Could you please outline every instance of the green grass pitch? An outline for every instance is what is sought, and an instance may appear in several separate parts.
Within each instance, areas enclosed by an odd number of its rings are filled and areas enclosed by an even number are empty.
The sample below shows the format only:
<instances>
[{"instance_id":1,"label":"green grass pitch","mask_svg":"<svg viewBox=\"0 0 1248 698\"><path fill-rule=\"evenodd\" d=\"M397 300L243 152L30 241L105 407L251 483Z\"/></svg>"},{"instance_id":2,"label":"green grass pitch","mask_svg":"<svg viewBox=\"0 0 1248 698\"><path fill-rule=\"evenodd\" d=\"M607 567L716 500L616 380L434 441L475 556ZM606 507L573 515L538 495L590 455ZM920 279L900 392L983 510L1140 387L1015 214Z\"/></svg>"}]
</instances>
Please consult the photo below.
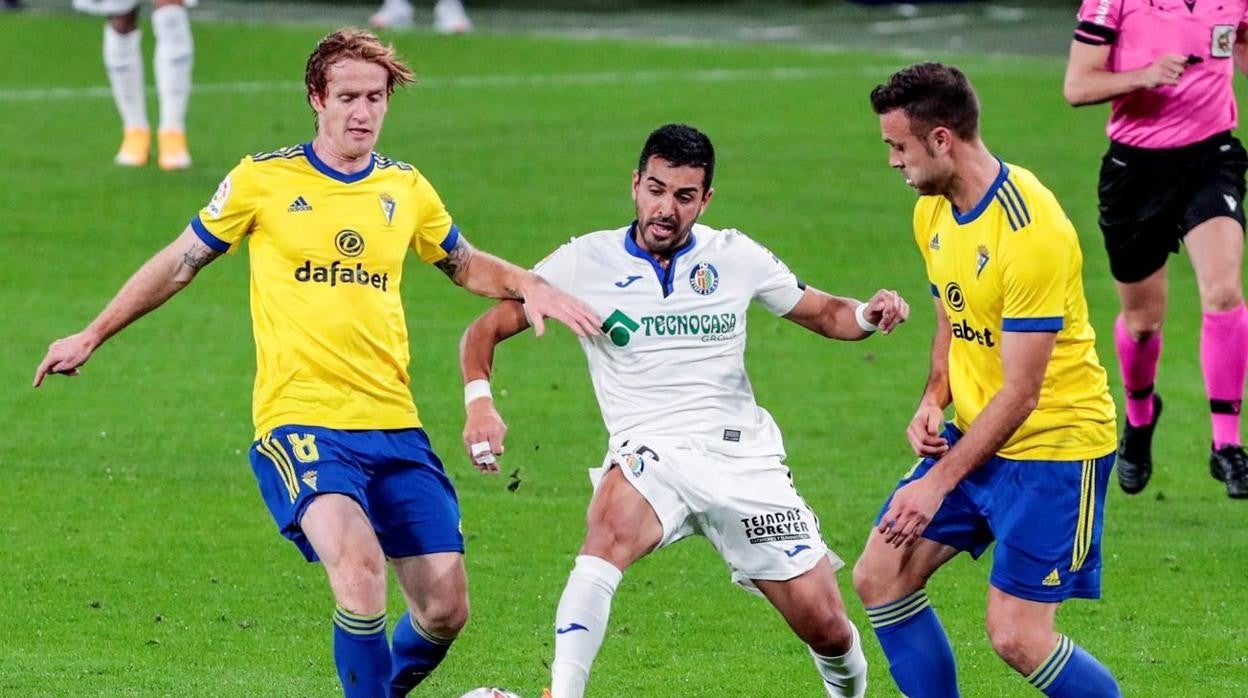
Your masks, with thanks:
<instances>
[{"instance_id":1,"label":"green grass pitch","mask_svg":"<svg viewBox=\"0 0 1248 698\"><path fill-rule=\"evenodd\" d=\"M334 696L338 690L328 646L332 601L321 573L278 536L257 494L247 461L252 365L245 253L217 261L186 292L103 347L78 379L55 378L37 392L28 383L47 343L84 325L146 257L177 234L242 154L307 141L313 125L301 91L303 60L325 26L195 25L197 84L188 124L195 168L178 174L111 166L120 129L99 62L100 22L86 18L6 16L0 24L0 145L0 319L0 696ZM492 35L445 39L419 33L392 37L424 81L394 98L379 150L416 165L434 182L466 235L477 245L527 266L570 236L630 221L629 177L645 134L666 121L688 121L708 131L719 149L716 196L703 222L745 230L774 250L811 285L863 298L881 286L902 290L914 306L913 320L894 335L855 344L830 343L761 312L754 317L748 359L756 393L784 430L796 481L822 519L827 542L852 564L880 502L913 460L902 434L925 378L933 315L909 225L913 195L889 168L866 93L907 57L752 45L584 41ZM474 686L497 683L534 697L547 680L554 608L582 535L589 485L584 469L599 464L606 441L578 348L567 330L514 339L501 349L494 390L511 429L504 469L520 469L521 487L474 474L457 444L463 417L455 348L462 328L489 305L451 286L436 269L412 268L403 289L412 339L413 393L462 497L473 610L470 625L421 695L454 696ZM1180 258L1172 266L1172 304L1159 385L1169 404L1157 444L1158 475L1143 496L1108 493L1103 601L1070 603L1059 615L1059 627L1105 661L1129 696L1229 696L1248 692L1248 510L1207 475L1208 422L1197 358L1198 308L1190 266ZM735 589L710 546L697 538L644 560L626 574L590 688L590 696L817 696L821 689L803 648L765 603ZM1103 359L1117 379L1109 330L1117 306L1096 227L1095 187L1105 109L1070 110L1060 96L1063 63L1059 58L941 57L963 65L981 92L986 143L1003 158L1031 168L1055 191L1082 234L1088 295ZM955 647L966 696L1032 694L993 653L982 629L988 565L958 558L936 577L929 591ZM874 695L895 695L883 658L843 572L842 590L865 639Z\"/></svg>"}]
</instances>

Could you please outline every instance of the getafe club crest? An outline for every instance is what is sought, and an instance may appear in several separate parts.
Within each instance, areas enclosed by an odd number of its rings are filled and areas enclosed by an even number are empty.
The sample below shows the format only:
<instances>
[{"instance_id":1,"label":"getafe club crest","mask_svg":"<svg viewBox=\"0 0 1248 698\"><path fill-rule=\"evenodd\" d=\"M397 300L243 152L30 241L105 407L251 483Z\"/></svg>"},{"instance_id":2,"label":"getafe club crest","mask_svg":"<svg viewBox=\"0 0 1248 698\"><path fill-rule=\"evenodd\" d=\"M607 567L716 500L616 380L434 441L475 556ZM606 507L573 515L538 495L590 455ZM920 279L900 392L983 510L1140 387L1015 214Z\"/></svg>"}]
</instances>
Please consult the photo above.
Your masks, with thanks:
<instances>
[{"instance_id":1,"label":"getafe club crest","mask_svg":"<svg viewBox=\"0 0 1248 698\"><path fill-rule=\"evenodd\" d=\"M391 226L396 207L396 203L392 196L384 192L379 195L379 201L384 215L386 219L386 224Z\"/></svg>"},{"instance_id":2,"label":"getafe club crest","mask_svg":"<svg viewBox=\"0 0 1248 698\"><path fill-rule=\"evenodd\" d=\"M715 267L708 262L698 262L691 271L689 279L692 289L697 293L701 295L709 295L715 291L718 285L718 273Z\"/></svg>"},{"instance_id":3,"label":"getafe club crest","mask_svg":"<svg viewBox=\"0 0 1248 698\"><path fill-rule=\"evenodd\" d=\"M976 273L976 279L978 277L989 260L989 252L986 246L980 244L977 248Z\"/></svg>"}]
</instances>

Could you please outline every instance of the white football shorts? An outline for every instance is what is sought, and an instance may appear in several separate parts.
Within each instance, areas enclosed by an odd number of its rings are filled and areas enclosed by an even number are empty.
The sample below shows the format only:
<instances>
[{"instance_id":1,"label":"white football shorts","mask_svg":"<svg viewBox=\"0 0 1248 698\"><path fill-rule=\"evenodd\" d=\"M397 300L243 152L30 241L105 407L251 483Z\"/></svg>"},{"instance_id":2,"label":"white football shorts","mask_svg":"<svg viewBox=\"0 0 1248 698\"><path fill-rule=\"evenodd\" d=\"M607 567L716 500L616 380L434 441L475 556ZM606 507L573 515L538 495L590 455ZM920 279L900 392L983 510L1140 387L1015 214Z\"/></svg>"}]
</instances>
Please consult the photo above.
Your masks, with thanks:
<instances>
[{"instance_id":1,"label":"white football shorts","mask_svg":"<svg viewBox=\"0 0 1248 698\"><path fill-rule=\"evenodd\" d=\"M757 591L751 580L787 581L810 570L826 555L835 570L844 566L843 561L825 545L820 533L818 518L795 489L789 470L778 457L735 457L709 451L693 442L665 439L632 438L608 452L602 466L589 471L595 489L611 467L619 467L622 473L655 510L664 530L659 547L665 547L694 534L704 535L717 549L731 571L733 581L748 590Z\"/></svg>"},{"instance_id":2,"label":"white football shorts","mask_svg":"<svg viewBox=\"0 0 1248 698\"><path fill-rule=\"evenodd\" d=\"M89 14L103 16L114 16L128 13L140 4L140 0L73 0L72 5L75 10ZM183 5L189 9L197 6L197 0L183 0Z\"/></svg>"}]
</instances>

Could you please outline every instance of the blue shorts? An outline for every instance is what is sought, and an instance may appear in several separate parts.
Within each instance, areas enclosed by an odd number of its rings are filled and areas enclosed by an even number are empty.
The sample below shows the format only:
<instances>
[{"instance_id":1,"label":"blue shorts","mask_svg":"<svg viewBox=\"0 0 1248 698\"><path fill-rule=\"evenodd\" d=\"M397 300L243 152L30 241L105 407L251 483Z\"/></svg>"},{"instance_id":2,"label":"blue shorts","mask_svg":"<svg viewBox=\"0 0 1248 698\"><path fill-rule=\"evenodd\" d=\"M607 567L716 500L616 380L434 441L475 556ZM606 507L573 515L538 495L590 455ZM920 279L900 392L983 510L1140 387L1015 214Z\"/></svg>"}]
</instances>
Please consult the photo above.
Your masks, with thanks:
<instances>
[{"instance_id":1,"label":"blue shorts","mask_svg":"<svg viewBox=\"0 0 1248 698\"><path fill-rule=\"evenodd\" d=\"M1115 457L1113 452L1100 458L1082 461L1024 461L993 457L969 475L951 491L924 532L923 537L968 552L976 559L996 540L990 584L1012 596L1049 604L1073 597L1095 599L1100 597L1101 547L1105 490ZM921 461L897 484L897 489L923 476L937 461L931 457ZM946 425L944 435L951 447L962 434L951 425ZM891 495L876 518L877 525L889 506Z\"/></svg>"},{"instance_id":2,"label":"blue shorts","mask_svg":"<svg viewBox=\"0 0 1248 698\"><path fill-rule=\"evenodd\" d=\"M289 425L278 427L253 443L249 458L264 500L281 533L295 543L309 562L319 559L298 524L311 501L320 494L335 493L352 497L362 508L372 524L386 557L397 558L443 552L464 552L464 545L460 525L460 512L456 494L423 429L381 430L338 430L307 426Z\"/></svg>"}]
</instances>

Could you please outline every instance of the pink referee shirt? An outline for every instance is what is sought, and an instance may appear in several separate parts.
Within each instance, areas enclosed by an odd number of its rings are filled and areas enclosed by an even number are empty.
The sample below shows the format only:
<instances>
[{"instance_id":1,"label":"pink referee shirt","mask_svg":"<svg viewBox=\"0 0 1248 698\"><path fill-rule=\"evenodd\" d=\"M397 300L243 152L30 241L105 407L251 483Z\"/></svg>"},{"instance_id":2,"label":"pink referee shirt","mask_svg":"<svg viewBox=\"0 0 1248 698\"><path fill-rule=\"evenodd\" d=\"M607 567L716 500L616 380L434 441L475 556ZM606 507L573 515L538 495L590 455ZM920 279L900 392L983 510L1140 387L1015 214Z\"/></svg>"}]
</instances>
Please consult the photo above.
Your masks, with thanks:
<instances>
[{"instance_id":1,"label":"pink referee shirt","mask_svg":"<svg viewBox=\"0 0 1248 698\"><path fill-rule=\"evenodd\" d=\"M1232 88L1234 71L1233 50L1238 25L1248 20L1248 0L1082 0L1074 40L1093 45L1111 45L1108 68L1115 72L1135 70L1150 65L1164 53L1198 56L1202 61L1189 66L1177 85L1138 90L1113 100L1107 133L1111 140L1131 146L1156 149L1186 146L1237 126L1237 108Z\"/></svg>"}]
</instances>

